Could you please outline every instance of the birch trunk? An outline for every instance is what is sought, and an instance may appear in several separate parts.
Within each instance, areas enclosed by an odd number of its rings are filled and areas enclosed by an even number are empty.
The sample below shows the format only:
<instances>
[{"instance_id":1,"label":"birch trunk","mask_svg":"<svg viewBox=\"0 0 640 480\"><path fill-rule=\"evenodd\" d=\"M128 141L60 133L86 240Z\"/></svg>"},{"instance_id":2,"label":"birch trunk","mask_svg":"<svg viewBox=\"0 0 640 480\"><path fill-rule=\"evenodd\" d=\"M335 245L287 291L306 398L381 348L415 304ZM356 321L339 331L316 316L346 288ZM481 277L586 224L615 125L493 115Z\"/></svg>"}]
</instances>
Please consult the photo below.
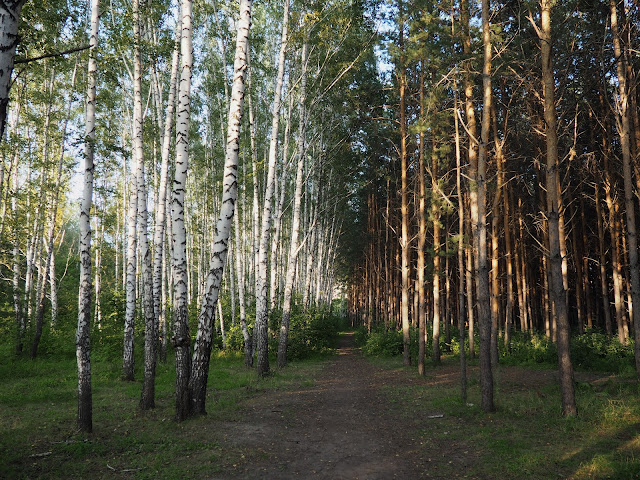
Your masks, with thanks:
<instances>
[{"instance_id":1,"label":"birch trunk","mask_svg":"<svg viewBox=\"0 0 640 480\"><path fill-rule=\"evenodd\" d=\"M305 103L306 99L307 73L307 60L308 44L306 40L302 47L301 60L302 67L299 106L299 119L300 123L296 148L297 158L292 224L291 231L290 249L286 274L279 341L277 359L278 367L283 368L287 363L287 347L293 290L296 273L297 260L299 251L299 234L304 177L305 155L306 115Z\"/></svg>"},{"instance_id":2,"label":"birch trunk","mask_svg":"<svg viewBox=\"0 0 640 480\"><path fill-rule=\"evenodd\" d=\"M245 365L252 368L253 362L252 337L247 327L245 306L244 271L242 261L242 246L240 234L240 226L239 215L234 215L234 227L236 251L235 260L236 264L237 278L240 320L240 324L243 336L244 344Z\"/></svg>"},{"instance_id":3,"label":"birch trunk","mask_svg":"<svg viewBox=\"0 0 640 480\"><path fill-rule=\"evenodd\" d=\"M127 239L126 272L126 282L125 286L126 292L125 320L124 329L123 360L123 367L122 376L123 380L134 381L134 345L136 300L137 246L137 224L138 192L136 176L133 172L137 169L137 165L133 164L131 169L129 187L129 202L127 216Z\"/></svg>"},{"instance_id":4,"label":"birch trunk","mask_svg":"<svg viewBox=\"0 0 640 480\"><path fill-rule=\"evenodd\" d=\"M11 79L14 63L14 58L17 45L19 41L18 30L20 19L21 9L27 0L6 0L0 3L0 140L4 137L5 126L9 101L9 92L12 84Z\"/></svg>"},{"instance_id":5,"label":"birch trunk","mask_svg":"<svg viewBox=\"0 0 640 480\"><path fill-rule=\"evenodd\" d=\"M143 131L144 115L142 99L142 77L143 73L141 45L142 40L140 0L133 0L134 66L134 76L133 80L134 96L133 125L133 154L136 158L137 210L137 231L138 237L139 259L142 272L141 279L141 293L143 300L143 309L145 324L144 349L144 368L143 385L140 406L143 411L155 407L155 388L156 342L157 332L153 296L153 280L151 260L147 231L147 192L144 159Z\"/></svg>"},{"instance_id":6,"label":"birch trunk","mask_svg":"<svg viewBox=\"0 0 640 480\"><path fill-rule=\"evenodd\" d=\"M153 241L154 247L154 270L153 285L154 311L158 317L160 348L160 357L163 362L166 358L167 339L166 334L166 304L162 300L163 274L163 260L166 254L165 244L167 199L167 184L170 149L175 108L175 100L177 87L178 67L182 32L180 19L177 26L175 44L172 56L172 63L166 115L162 140L161 161L161 168L157 199L155 207L156 215ZM178 16L181 20L181 12Z\"/></svg>"},{"instance_id":7,"label":"birch trunk","mask_svg":"<svg viewBox=\"0 0 640 480\"><path fill-rule=\"evenodd\" d=\"M248 35L251 23L252 0L241 0L234 63L234 72L231 96L229 107L225 161L223 176L223 190L220 213L213 242L213 251L207 277L204 297L199 315L196 341L193 356L193 366L189 386L192 414L205 414L206 393L215 317L215 307L218 300L228 249L229 236L237 199L237 177L240 127L242 118L245 86L245 75L247 67Z\"/></svg>"},{"instance_id":8,"label":"birch trunk","mask_svg":"<svg viewBox=\"0 0 640 480\"><path fill-rule=\"evenodd\" d=\"M16 354L20 355L23 351L24 345L25 319L23 313L23 309L20 300L20 254L19 241L20 235L17 226L14 226L13 239L12 266L12 279L13 301L16 329ZM11 201L11 209L13 218L17 218L17 197L19 192L18 177L18 169L14 168L12 176L13 182Z\"/></svg>"},{"instance_id":9,"label":"birch trunk","mask_svg":"<svg viewBox=\"0 0 640 480\"><path fill-rule=\"evenodd\" d=\"M46 258L44 265L41 285L38 291L36 321L36 333L32 344L31 359L36 357L44 321L47 282L51 276L51 284L55 286L55 271L52 276L52 270L51 266L54 261L54 250L55 230L62 179L62 171L65 152L67 128L71 112L72 102L71 97L68 102L67 114L63 123L62 134L62 144L56 170L55 183L51 205L49 225L45 239L44 237ZM75 85L77 67L77 63L73 71L71 85L72 90ZM52 79L51 89L53 90L53 77ZM45 159L49 156L45 153Z\"/></svg>"},{"instance_id":10,"label":"birch trunk","mask_svg":"<svg viewBox=\"0 0 640 480\"><path fill-rule=\"evenodd\" d=\"M247 52L247 79L250 93L247 99L248 103L250 135L252 170L252 185L253 189L252 214L252 261L251 276L253 280L252 285L254 291L254 295L257 295L257 287L259 256L259 233L260 223L259 200L259 185L256 137L257 136L254 115L254 108L251 95L252 77L250 63L250 52ZM252 349L255 349L255 342L252 342Z\"/></svg>"},{"instance_id":11,"label":"birch trunk","mask_svg":"<svg viewBox=\"0 0 640 480\"><path fill-rule=\"evenodd\" d=\"M155 408L155 379L158 326L154 305L153 290L153 275L151 257L151 252L149 247L147 231L147 195L144 166L144 162L140 162L142 167L139 171L138 183L139 211L138 217L139 229L139 241L142 271L144 314L145 319L144 364L144 374L142 394L140 404L141 409L145 410Z\"/></svg>"},{"instance_id":12,"label":"birch trunk","mask_svg":"<svg viewBox=\"0 0 640 480\"><path fill-rule=\"evenodd\" d=\"M95 120L96 76L97 66L95 49L98 41L99 11L99 0L91 0L91 26L89 58L88 63L85 130L84 180L83 197L81 205L79 226L80 230L80 278L78 320L76 336L76 353L78 369L78 411L77 424L79 429L84 432L92 432L92 399L90 353L91 296L92 292L91 279L91 239L90 218L93 190L94 157L95 141Z\"/></svg>"},{"instance_id":13,"label":"birch trunk","mask_svg":"<svg viewBox=\"0 0 640 480\"><path fill-rule=\"evenodd\" d=\"M176 127L176 151L175 170L171 205L172 245L174 308L174 328L172 340L176 358L176 420L181 421L189 416L191 405L189 383L191 372L191 341L188 322L188 302L187 242L184 209L188 165L189 143L190 103L192 68L192 0L181 0L181 32L180 36L181 56Z\"/></svg>"},{"instance_id":14,"label":"birch trunk","mask_svg":"<svg viewBox=\"0 0 640 480\"><path fill-rule=\"evenodd\" d=\"M256 310L255 331L257 354L257 370L258 376L266 376L269 372L268 345L268 309L267 258L272 218L272 208L277 150L281 100L285 66L285 56L288 38L289 0L285 0L284 6L281 43L279 55L277 76L275 82L275 92L273 105L271 135L268 162L268 171L265 192L261 226L258 262L258 272L256 298Z\"/></svg>"}]
</instances>

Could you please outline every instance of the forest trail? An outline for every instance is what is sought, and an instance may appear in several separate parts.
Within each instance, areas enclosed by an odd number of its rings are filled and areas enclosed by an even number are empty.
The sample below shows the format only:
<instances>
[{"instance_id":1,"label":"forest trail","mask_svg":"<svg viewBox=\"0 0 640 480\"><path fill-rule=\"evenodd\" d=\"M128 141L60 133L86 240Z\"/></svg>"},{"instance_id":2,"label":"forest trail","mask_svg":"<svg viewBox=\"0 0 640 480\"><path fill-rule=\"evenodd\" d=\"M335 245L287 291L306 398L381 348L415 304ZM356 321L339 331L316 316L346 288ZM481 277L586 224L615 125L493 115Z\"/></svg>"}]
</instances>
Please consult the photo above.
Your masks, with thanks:
<instances>
[{"instance_id":1,"label":"forest trail","mask_svg":"<svg viewBox=\"0 0 640 480\"><path fill-rule=\"evenodd\" d=\"M223 442L246 451L247 464L230 466L212 478L257 478L280 479L300 478L339 479L443 478L474 460L473 454L462 458L452 453L467 446L429 442L429 428L443 428L441 415L427 405L417 405L410 416L390 402L388 394L393 388L422 383L452 382L454 374L451 370L425 380L400 369L382 369L365 360L354 345L353 334L342 336L338 356L326 364L311 386L291 391L273 391L252 399L236 422L223 422ZM439 471L439 462L446 471Z\"/></svg>"}]
</instances>

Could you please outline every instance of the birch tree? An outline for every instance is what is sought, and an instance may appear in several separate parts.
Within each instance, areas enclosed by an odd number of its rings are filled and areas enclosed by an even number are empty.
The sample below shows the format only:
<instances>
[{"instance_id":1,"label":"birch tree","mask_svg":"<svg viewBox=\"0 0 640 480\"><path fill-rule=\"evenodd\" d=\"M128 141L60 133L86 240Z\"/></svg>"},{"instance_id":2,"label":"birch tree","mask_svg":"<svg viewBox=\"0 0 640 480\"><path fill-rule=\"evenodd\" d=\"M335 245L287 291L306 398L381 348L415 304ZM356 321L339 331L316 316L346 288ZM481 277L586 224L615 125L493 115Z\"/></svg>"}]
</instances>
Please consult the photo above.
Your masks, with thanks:
<instances>
[{"instance_id":1,"label":"birch tree","mask_svg":"<svg viewBox=\"0 0 640 480\"><path fill-rule=\"evenodd\" d=\"M285 367L287 363L287 347L291 306L299 249L299 233L304 177L305 155L306 115L305 103L306 99L308 42L304 42L301 55L301 64L302 70L300 83L299 112L299 128L296 151L297 157L293 211L291 234L283 300L282 315L278 348L277 363L280 368Z\"/></svg>"},{"instance_id":2,"label":"birch tree","mask_svg":"<svg viewBox=\"0 0 640 480\"><path fill-rule=\"evenodd\" d=\"M182 31L181 26L181 12L179 12L179 19L176 29L176 36L172 59L166 115L162 137L161 170L156 203L155 207L156 215L153 241L154 247L154 270L153 285L154 311L158 318L160 338L160 358L165 362L167 345L166 330L166 304L162 301L163 275L163 259L166 255L165 251L167 192L167 185L170 150L175 112L176 95Z\"/></svg>"},{"instance_id":3,"label":"birch tree","mask_svg":"<svg viewBox=\"0 0 640 480\"><path fill-rule=\"evenodd\" d=\"M22 6L26 3L26 0L6 0L0 3L0 140L4 137L5 126L9 101L9 92L11 87L12 79L11 79L14 63L14 58L17 45L19 41L18 30Z\"/></svg>"},{"instance_id":4,"label":"birch tree","mask_svg":"<svg viewBox=\"0 0 640 480\"><path fill-rule=\"evenodd\" d=\"M77 424L79 429L84 432L92 432L92 403L90 347L91 299L92 290L91 279L91 230L90 219L93 191L94 157L95 146L96 78L97 67L96 56L96 48L98 41L99 13L99 0L91 0L90 47L88 65L85 122L84 182L79 224L80 230L80 277L78 319L76 337L76 354L78 369L78 409Z\"/></svg>"},{"instance_id":5,"label":"birch tree","mask_svg":"<svg viewBox=\"0 0 640 480\"><path fill-rule=\"evenodd\" d=\"M223 190L219 217L213 242L213 250L206 282L204 297L198 320L198 328L193 356L193 364L189 387L191 398L191 414L206 414L205 407L208 375L215 319L215 308L219 298L220 288L227 256L231 225L233 220L237 198L237 176L239 152L240 128L242 119L247 65L248 39L251 22L252 0L242 0L240 4L240 15L238 21L232 90L229 108L223 177Z\"/></svg>"},{"instance_id":6,"label":"birch tree","mask_svg":"<svg viewBox=\"0 0 640 480\"><path fill-rule=\"evenodd\" d=\"M268 162L268 169L263 206L258 259L258 272L256 298L256 316L254 334L257 352L257 370L258 376L265 376L269 373L268 344L268 288L267 275L268 251L272 219L272 204L273 200L278 140L281 101L285 67L285 56L288 38L289 0L285 0L284 5L282 30L277 73L275 81L275 90L272 111L272 118L271 135Z\"/></svg>"},{"instance_id":7,"label":"birch tree","mask_svg":"<svg viewBox=\"0 0 640 480\"><path fill-rule=\"evenodd\" d=\"M171 206L172 230L172 257L174 301L174 329L172 341L176 357L176 420L181 421L188 417L190 410L189 378L191 374L191 341L188 322L188 298L185 213L185 198L189 153L189 134L190 112L191 82L193 65L192 48L192 0L181 0L181 56L176 127L176 157Z\"/></svg>"},{"instance_id":8,"label":"birch tree","mask_svg":"<svg viewBox=\"0 0 640 480\"><path fill-rule=\"evenodd\" d=\"M134 144L131 166L129 174L129 192L127 216L127 244L126 267L126 302L123 353L123 367L122 374L123 380L134 381L134 347L136 300L137 250L138 237L137 233L138 223L138 192L139 194L137 170L141 167L138 162L142 159L138 156L142 151L142 110L141 85L134 92L133 137L140 135L139 141L140 145L139 150ZM141 60L139 50L139 28L134 20L134 52L134 62L137 66L134 75L141 75ZM138 1L134 1L134 10L139 8ZM139 84L140 79L138 76L138 82L133 82ZM140 123L136 120L140 116Z\"/></svg>"}]
</instances>

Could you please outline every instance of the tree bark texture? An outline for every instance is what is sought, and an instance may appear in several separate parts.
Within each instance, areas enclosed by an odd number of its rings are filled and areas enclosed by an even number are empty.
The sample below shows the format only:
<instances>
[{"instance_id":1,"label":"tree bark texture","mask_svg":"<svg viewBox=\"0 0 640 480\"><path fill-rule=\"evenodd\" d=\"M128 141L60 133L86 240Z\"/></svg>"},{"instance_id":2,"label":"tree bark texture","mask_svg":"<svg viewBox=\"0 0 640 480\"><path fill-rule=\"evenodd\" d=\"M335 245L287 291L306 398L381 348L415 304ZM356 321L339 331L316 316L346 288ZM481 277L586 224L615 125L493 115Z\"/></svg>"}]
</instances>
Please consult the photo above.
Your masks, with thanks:
<instances>
[{"instance_id":1,"label":"tree bark texture","mask_svg":"<svg viewBox=\"0 0 640 480\"><path fill-rule=\"evenodd\" d=\"M89 52L85 117L85 141L83 197L81 205L79 226L80 230L80 277L78 319L76 334L76 354L78 370L78 404L77 427L84 432L92 432L92 402L90 346L91 308L91 296L92 292L91 277L91 230L90 219L93 191L95 136L96 90L96 78L97 66L95 49L98 42L99 14L99 0L92 0L91 5L90 42L91 48Z\"/></svg>"},{"instance_id":2,"label":"tree bark texture","mask_svg":"<svg viewBox=\"0 0 640 480\"><path fill-rule=\"evenodd\" d=\"M277 75L275 81L275 90L272 115L271 135L268 162L268 169L263 206L258 259L258 272L256 298L255 338L257 353L257 373L259 377L269 375L268 342L268 284L267 280L268 268L268 251L272 219L272 210L277 152L280 112L285 65L285 56L288 38L289 0L285 0L284 5L283 19L280 50L279 54Z\"/></svg>"},{"instance_id":3,"label":"tree bark texture","mask_svg":"<svg viewBox=\"0 0 640 480\"><path fill-rule=\"evenodd\" d=\"M546 169L547 213L549 245L550 296L555 310L557 330L557 346L562 396L562 410L564 415L573 416L577 415L573 379L573 368L570 355L569 324L565 290L563 282L562 269L562 260L560 248L558 172L558 156L557 117L555 105L555 86L552 62L551 29L550 11L551 7L551 0L541 0L541 23L540 34L542 57L542 67L544 102L544 118L546 126Z\"/></svg>"},{"instance_id":4,"label":"tree bark texture","mask_svg":"<svg viewBox=\"0 0 640 480\"><path fill-rule=\"evenodd\" d=\"M215 318L215 308L218 301L230 240L230 231L235 212L238 185L237 181L238 171L240 129L242 118L245 87L245 76L247 68L248 36L251 23L252 0L242 0L240 4L240 16L238 21L232 90L229 108L223 179L223 190L219 216L213 241L213 250L210 262L202 304L198 320L198 327L193 355L193 364L189 387L191 394L191 414L205 414L207 384L211 353Z\"/></svg>"},{"instance_id":5,"label":"tree bark texture","mask_svg":"<svg viewBox=\"0 0 640 480\"><path fill-rule=\"evenodd\" d=\"M176 420L181 421L187 418L191 411L191 401L189 383L191 372L191 340L188 321L188 307L187 242L184 209L188 167L191 81L193 64L192 53L192 0L181 0L181 47L180 80L178 90L178 100L176 124L176 148L175 169L171 204L173 264L174 320L172 343L175 350L176 362Z\"/></svg>"}]
</instances>

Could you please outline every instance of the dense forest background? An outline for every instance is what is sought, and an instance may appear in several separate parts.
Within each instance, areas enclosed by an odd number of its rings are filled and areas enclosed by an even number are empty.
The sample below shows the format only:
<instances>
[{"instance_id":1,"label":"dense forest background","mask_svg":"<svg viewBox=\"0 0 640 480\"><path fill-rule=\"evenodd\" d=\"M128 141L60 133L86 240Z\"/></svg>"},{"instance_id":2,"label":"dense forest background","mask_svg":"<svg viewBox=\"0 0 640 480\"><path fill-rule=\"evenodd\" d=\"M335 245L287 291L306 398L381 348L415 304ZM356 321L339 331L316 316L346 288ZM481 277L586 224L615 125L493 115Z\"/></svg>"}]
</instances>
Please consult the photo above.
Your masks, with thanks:
<instances>
[{"instance_id":1,"label":"dense forest background","mask_svg":"<svg viewBox=\"0 0 640 480\"><path fill-rule=\"evenodd\" d=\"M635 237L640 186L639 6L637 1L85 1L74 0L16 3L19 23L6 123L0 145L0 331L3 356L73 355L88 361L89 339L95 361L122 361L122 378L144 378L143 409L152 407L156 357L162 361L175 353L177 366L177 418L203 411L211 349L244 350L246 363L265 377L269 372L269 351L278 353L277 364L327 347L325 332L340 329L340 317L371 335L401 333L405 364L416 363L423 374L428 349L438 365L443 351L480 358L484 410L494 410L491 367L518 355L558 354L565 414L576 415L572 367L616 357L608 366L622 371L640 364L639 344L633 341L640 329L640 268ZM81 206L87 159L92 156L93 192L89 218L92 243L87 251ZM80 253L90 254L90 320L83 331ZM89 112L95 107L95 129L87 130ZM241 47L242 25L249 33L248 47Z\"/></svg>"}]
</instances>

